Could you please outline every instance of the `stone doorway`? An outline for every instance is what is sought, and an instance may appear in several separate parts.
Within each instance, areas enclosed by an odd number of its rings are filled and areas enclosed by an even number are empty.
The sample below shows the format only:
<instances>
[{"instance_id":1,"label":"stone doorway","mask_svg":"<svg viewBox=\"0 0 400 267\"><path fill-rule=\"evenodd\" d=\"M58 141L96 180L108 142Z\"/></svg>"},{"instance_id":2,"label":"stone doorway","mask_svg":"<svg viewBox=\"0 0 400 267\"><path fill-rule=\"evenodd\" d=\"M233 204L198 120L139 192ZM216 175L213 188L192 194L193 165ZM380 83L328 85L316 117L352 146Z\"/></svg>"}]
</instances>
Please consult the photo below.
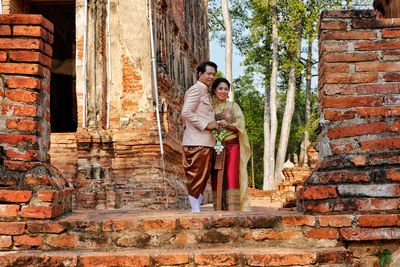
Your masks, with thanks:
<instances>
[{"instance_id":1,"label":"stone doorway","mask_svg":"<svg viewBox=\"0 0 400 267\"><path fill-rule=\"evenodd\" d=\"M42 15L54 24L54 33L53 58L51 72L51 102L50 106L51 116L51 133L70 132L76 132L77 126L77 109L75 63L75 53L76 49L75 40L75 1L41 1L33 0L29 2L29 13Z\"/></svg>"}]
</instances>

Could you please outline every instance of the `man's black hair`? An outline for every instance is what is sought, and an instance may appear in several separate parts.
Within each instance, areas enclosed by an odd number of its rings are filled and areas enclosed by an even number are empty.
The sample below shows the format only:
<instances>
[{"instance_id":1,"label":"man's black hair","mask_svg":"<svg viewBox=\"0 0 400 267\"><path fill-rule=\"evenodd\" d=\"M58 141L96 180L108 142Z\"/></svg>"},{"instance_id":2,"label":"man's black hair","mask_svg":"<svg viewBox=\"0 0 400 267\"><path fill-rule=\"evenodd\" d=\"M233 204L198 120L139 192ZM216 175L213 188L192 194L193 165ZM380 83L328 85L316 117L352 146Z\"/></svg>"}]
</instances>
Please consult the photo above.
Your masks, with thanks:
<instances>
[{"instance_id":1,"label":"man's black hair","mask_svg":"<svg viewBox=\"0 0 400 267\"><path fill-rule=\"evenodd\" d=\"M205 73L206 69L206 66L210 66L214 68L217 73L217 64L214 64L216 63L209 61L205 61L207 62L204 62L198 65L197 70L196 68L198 76L200 72L201 73Z\"/></svg>"}]
</instances>

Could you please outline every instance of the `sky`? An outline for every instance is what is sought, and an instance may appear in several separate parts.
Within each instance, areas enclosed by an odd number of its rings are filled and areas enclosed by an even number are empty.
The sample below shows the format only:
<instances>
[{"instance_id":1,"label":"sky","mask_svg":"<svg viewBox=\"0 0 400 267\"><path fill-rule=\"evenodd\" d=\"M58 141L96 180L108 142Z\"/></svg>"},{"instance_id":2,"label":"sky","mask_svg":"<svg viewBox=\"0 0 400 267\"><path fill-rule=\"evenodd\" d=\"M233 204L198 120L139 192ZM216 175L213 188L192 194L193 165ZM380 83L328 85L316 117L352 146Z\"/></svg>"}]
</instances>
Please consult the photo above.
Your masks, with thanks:
<instances>
[{"instance_id":1,"label":"sky","mask_svg":"<svg viewBox=\"0 0 400 267\"><path fill-rule=\"evenodd\" d=\"M222 72L225 76L225 48L220 46L216 40L211 40L210 43L210 60L214 62L218 65L218 70ZM239 65L244 59L238 52L238 50L234 48L234 53L232 61L233 67L232 65L233 79L237 78L242 75L244 71L244 67Z\"/></svg>"}]
</instances>

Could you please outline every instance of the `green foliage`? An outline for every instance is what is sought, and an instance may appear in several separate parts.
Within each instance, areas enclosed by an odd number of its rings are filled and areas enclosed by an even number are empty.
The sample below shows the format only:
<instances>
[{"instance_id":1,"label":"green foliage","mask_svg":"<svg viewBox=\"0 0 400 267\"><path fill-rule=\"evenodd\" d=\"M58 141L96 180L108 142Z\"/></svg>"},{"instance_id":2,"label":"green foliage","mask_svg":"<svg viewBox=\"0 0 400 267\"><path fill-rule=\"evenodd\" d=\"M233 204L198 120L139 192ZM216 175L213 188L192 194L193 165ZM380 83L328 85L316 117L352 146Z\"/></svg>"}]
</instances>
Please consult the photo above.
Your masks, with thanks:
<instances>
[{"instance_id":1,"label":"green foliage","mask_svg":"<svg viewBox=\"0 0 400 267\"><path fill-rule=\"evenodd\" d=\"M392 254L391 250L387 249L382 250L384 251L377 251L375 255L379 258L379 262L380 266L385 266L385 264L389 264L392 260Z\"/></svg>"},{"instance_id":2,"label":"green foliage","mask_svg":"<svg viewBox=\"0 0 400 267\"><path fill-rule=\"evenodd\" d=\"M235 100L241 108L244 114L246 123L246 128L253 154L254 166L255 173L254 174L256 188L262 189L263 177L263 152L264 148L263 137L263 125L264 103L263 95L259 91L254 88L252 79L249 75L245 75L233 81L236 89ZM251 175L250 162L249 163L249 176Z\"/></svg>"},{"instance_id":3,"label":"green foliage","mask_svg":"<svg viewBox=\"0 0 400 267\"><path fill-rule=\"evenodd\" d=\"M255 169L256 188L262 188L263 171L264 137L263 133L264 117L264 101L269 90L269 84L272 61L272 16L270 0L229 0L230 9L233 25L233 43L244 57L245 74L234 81L235 95L236 100L244 112L250 142L253 148ZM299 51L309 42L315 42L317 36L319 19L321 11L329 9L340 9L370 7L372 0L276 0L278 12L279 44L279 71L277 103L278 129L280 129L286 98L288 71L292 65L296 67L297 72L295 111L291 125L291 129L287 153L298 153L303 136L306 131L310 134L310 142L316 142L314 131L319 120L317 95L315 91L311 93L311 118L308 122L305 117L306 101L305 84L305 69L307 65L307 59L299 58L299 53L303 58L306 53ZM225 31L222 17L220 0L209 0L209 24L212 38L220 41L220 45L225 43ZM317 62L313 60L314 71ZM279 131L276 140L279 141Z\"/></svg>"}]
</instances>

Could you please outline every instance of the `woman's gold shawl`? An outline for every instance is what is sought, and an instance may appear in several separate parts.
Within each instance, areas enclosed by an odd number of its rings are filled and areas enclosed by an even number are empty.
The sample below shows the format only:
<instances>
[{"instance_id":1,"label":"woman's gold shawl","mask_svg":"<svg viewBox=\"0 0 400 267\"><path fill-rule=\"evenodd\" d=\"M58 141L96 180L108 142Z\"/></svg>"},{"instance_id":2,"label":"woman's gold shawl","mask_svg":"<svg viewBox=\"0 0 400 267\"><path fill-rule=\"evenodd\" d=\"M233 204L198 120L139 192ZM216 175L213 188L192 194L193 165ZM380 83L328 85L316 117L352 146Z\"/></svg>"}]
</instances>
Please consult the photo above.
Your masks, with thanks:
<instances>
[{"instance_id":1,"label":"woman's gold shawl","mask_svg":"<svg viewBox=\"0 0 400 267\"><path fill-rule=\"evenodd\" d=\"M251 151L245 126L245 120L244 115L241 109L238 104L234 102L230 102L218 103L214 100L214 108L216 115L223 112L227 109L231 109L230 113L231 112L234 117L228 123L235 126L239 131L235 133L237 136L239 141L240 147L240 164L239 168L240 172L239 176L240 186L240 201L241 211L250 211L250 201L248 195L248 181L247 164L251 154ZM229 140L229 134L228 137Z\"/></svg>"}]
</instances>

